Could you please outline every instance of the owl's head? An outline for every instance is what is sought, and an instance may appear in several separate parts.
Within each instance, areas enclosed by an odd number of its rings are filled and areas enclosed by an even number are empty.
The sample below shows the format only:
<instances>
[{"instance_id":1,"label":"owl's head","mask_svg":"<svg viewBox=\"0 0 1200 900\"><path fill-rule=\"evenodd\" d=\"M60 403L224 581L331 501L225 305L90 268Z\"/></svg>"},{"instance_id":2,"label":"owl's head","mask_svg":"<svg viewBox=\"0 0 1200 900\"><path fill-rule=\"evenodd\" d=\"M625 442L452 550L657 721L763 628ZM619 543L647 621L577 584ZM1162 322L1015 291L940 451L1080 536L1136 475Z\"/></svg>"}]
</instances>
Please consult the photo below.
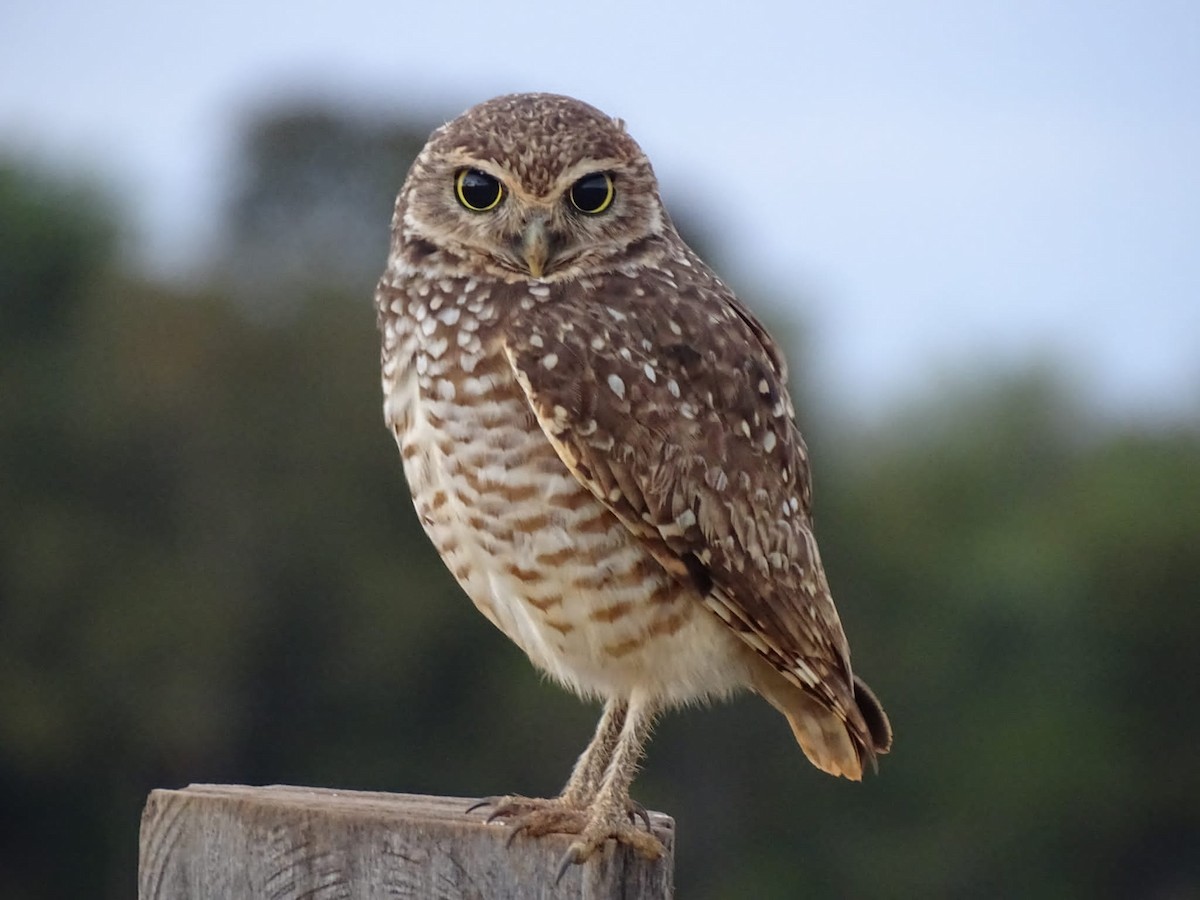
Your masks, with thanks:
<instances>
[{"instance_id":1,"label":"owl's head","mask_svg":"<svg viewBox=\"0 0 1200 900\"><path fill-rule=\"evenodd\" d=\"M421 251L439 250L459 262L465 274L484 272L507 280L530 279L555 281L634 265L671 226L663 209L651 164L620 121L570 97L547 94L518 94L499 97L476 106L435 131L413 165L398 200L394 227L402 244Z\"/></svg>"}]
</instances>

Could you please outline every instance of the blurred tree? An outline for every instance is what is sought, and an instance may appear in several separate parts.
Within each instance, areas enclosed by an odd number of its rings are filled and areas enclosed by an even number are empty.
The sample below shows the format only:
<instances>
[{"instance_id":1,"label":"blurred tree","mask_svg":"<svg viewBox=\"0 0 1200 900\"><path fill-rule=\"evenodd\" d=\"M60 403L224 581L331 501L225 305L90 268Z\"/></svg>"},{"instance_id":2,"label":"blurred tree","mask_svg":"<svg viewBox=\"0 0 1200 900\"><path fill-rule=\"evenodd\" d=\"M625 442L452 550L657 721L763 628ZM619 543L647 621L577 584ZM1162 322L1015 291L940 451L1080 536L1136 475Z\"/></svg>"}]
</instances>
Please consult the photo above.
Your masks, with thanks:
<instances>
[{"instance_id":1,"label":"blurred tree","mask_svg":"<svg viewBox=\"0 0 1200 900\"><path fill-rule=\"evenodd\" d=\"M1185 896L1200 890L1200 866L1190 847L1200 846L1200 777L1185 759L1200 736L1200 723L1173 718L1168 707L1200 691L1200 673L1185 648L1200 642L1200 621L1188 612L1200 579L1200 556L1188 551L1200 521L1200 435L1195 428L1125 434L1089 421L1052 372L1036 370L1007 377L973 378L966 389L946 389L891 426L854 442L867 449L845 465L831 467L822 505L831 577L845 600L856 649L869 675L881 666L894 683L898 746L877 786L896 802L891 836L875 845L898 893L988 896ZM913 850L936 856L914 866Z\"/></svg>"},{"instance_id":2,"label":"blurred tree","mask_svg":"<svg viewBox=\"0 0 1200 900\"><path fill-rule=\"evenodd\" d=\"M60 335L74 306L78 304L90 278L112 259L117 237L111 201L100 192L82 184L62 181L0 158L0 360L20 343Z\"/></svg>"},{"instance_id":3,"label":"blurred tree","mask_svg":"<svg viewBox=\"0 0 1200 900\"><path fill-rule=\"evenodd\" d=\"M347 114L324 106L301 104L269 111L250 121L242 136L231 184L218 269L233 287L260 308L267 302L285 305L317 288L360 298L369 295L386 259L389 223L396 194L408 167L433 128Z\"/></svg>"}]
</instances>

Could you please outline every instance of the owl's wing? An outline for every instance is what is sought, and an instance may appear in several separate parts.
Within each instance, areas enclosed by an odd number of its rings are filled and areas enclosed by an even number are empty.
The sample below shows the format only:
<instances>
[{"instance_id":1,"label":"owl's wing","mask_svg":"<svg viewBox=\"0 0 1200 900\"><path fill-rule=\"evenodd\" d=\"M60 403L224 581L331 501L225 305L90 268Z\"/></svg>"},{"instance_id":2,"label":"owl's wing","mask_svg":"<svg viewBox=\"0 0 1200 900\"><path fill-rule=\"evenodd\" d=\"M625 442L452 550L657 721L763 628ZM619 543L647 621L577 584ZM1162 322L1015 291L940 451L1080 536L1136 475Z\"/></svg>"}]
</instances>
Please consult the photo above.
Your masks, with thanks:
<instances>
[{"instance_id":1,"label":"owl's wing","mask_svg":"<svg viewBox=\"0 0 1200 900\"><path fill-rule=\"evenodd\" d=\"M517 315L506 338L505 351L540 425L570 471L636 535L668 570L696 585L706 604L786 679L838 716L871 754L872 741L856 703L847 642L830 594L811 529L808 459L787 391L785 362L764 329L720 282L686 281L643 271L638 281L614 275L590 292L557 288L551 300Z\"/></svg>"}]
</instances>

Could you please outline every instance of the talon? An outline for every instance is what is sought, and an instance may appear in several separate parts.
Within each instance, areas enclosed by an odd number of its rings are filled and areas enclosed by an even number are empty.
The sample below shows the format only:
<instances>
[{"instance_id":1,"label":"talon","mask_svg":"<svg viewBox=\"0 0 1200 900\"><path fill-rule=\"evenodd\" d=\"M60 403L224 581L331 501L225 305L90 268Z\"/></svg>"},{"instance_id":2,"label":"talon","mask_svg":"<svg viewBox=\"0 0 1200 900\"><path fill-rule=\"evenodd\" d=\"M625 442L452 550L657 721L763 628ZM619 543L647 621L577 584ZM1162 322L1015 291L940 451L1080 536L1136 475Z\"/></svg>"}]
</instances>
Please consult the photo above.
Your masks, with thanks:
<instances>
[{"instance_id":1,"label":"talon","mask_svg":"<svg viewBox=\"0 0 1200 900\"><path fill-rule=\"evenodd\" d=\"M636 821L639 817L645 825L647 832L652 832L652 824L648 812L643 804L636 801L631 801L628 813L629 817L631 823L636 824Z\"/></svg>"},{"instance_id":2,"label":"talon","mask_svg":"<svg viewBox=\"0 0 1200 900\"><path fill-rule=\"evenodd\" d=\"M531 811L554 805L556 801L542 800L515 795L497 796L484 797L471 805L464 812L469 813L485 807L493 807L492 811L484 820L486 825L501 819L515 817L520 817Z\"/></svg>"},{"instance_id":3,"label":"talon","mask_svg":"<svg viewBox=\"0 0 1200 900\"><path fill-rule=\"evenodd\" d=\"M464 812L468 814L484 807L495 805L496 797L487 797L479 800L468 807Z\"/></svg>"},{"instance_id":4,"label":"talon","mask_svg":"<svg viewBox=\"0 0 1200 900\"><path fill-rule=\"evenodd\" d=\"M489 806L493 808L483 821L488 824L504 819L509 824L504 847L511 848L519 835L535 838L552 833L578 835L560 861L554 883L559 883L570 866L586 862L601 849L607 840L613 839L647 858L659 858L664 851L663 843L653 834L650 815L643 805L627 797L602 811L579 808L561 798L540 799L511 795L484 798L471 804L467 811L471 812ZM644 830L638 827L639 819L645 826Z\"/></svg>"},{"instance_id":5,"label":"talon","mask_svg":"<svg viewBox=\"0 0 1200 900\"><path fill-rule=\"evenodd\" d=\"M580 863L579 852L582 848L578 842L571 844L560 861L554 882L556 886L571 866Z\"/></svg>"}]
</instances>

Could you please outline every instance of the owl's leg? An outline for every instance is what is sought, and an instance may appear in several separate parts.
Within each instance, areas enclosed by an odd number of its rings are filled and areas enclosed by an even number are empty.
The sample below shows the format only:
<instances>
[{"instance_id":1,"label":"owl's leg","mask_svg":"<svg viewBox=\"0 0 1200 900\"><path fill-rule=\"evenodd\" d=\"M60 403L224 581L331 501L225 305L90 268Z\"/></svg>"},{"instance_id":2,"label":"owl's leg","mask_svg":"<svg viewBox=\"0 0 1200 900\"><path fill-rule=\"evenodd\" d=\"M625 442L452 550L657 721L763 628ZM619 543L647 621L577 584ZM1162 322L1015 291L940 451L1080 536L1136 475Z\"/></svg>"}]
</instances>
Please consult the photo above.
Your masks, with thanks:
<instances>
[{"instance_id":1,"label":"owl's leg","mask_svg":"<svg viewBox=\"0 0 1200 900\"><path fill-rule=\"evenodd\" d=\"M532 837L553 833L577 834L579 838L570 845L560 864L558 880L571 865L586 862L610 838L626 844L648 858L657 858L665 852L662 843L649 830L649 818L642 807L631 800L629 791L656 715L656 703L636 693L629 702L609 701L593 739L580 758L562 795L549 801L520 797L492 798L475 806L490 805L495 807L488 819L508 818L511 828L510 842L520 834ZM646 829L637 827L637 815L646 821Z\"/></svg>"},{"instance_id":2,"label":"owl's leg","mask_svg":"<svg viewBox=\"0 0 1200 900\"><path fill-rule=\"evenodd\" d=\"M643 749L652 727L657 710L656 704L647 697L635 693L630 700L626 715L597 791L587 811L587 820L576 841L571 844L561 863L558 875L559 879L570 865L585 862L610 838L629 845L647 858L657 858L665 852L662 843L650 832L637 827L630 819L630 810L636 808L631 800L629 791L643 754Z\"/></svg>"},{"instance_id":3,"label":"owl's leg","mask_svg":"<svg viewBox=\"0 0 1200 900\"><path fill-rule=\"evenodd\" d=\"M469 808L467 812L485 806L494 807L486 820L510 819L514 836L519 833L534 836L555 832L579 833L588 821L588 808L596 796L625 723L627 707L625 700L613 698L607 702L593 738L579 758L563 791L558 797L550 799L530 798L517 795L487 798Z\"/></svg>"},{"instance_id":4,"label":"owl's leg","mask_svg":"<svg viewBox=\"0 0 1200 900\"><path fill-rule=\"evenodd\" d=\"M627 703L622 699L613 698L607 701L595 734L587 747L577 761L570 777L559 799L567 805L577 809L586 809L596 795L612 757L627 716Z\"/></svg>"}]
</instances>

